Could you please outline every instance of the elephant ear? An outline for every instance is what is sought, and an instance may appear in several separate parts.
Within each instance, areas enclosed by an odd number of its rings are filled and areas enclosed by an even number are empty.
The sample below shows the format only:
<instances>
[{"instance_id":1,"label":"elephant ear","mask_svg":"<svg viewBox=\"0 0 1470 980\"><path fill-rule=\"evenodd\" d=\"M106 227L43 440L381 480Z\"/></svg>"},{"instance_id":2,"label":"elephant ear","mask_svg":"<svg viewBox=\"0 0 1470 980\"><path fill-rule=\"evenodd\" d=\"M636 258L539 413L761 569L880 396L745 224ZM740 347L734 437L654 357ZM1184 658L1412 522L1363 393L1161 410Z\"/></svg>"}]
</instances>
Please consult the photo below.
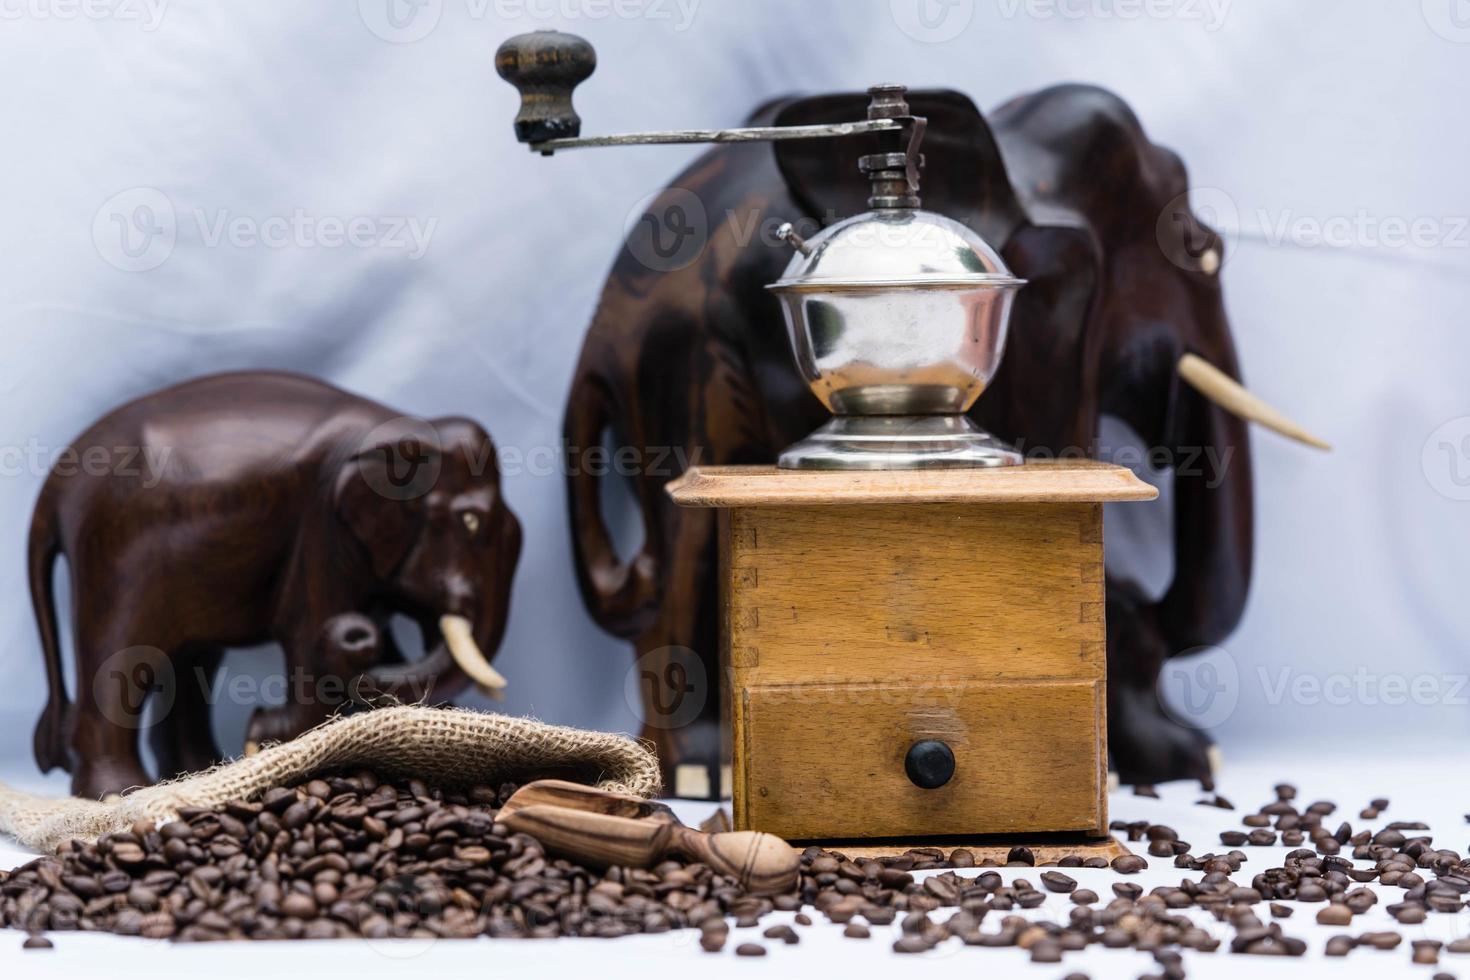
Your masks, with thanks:
<instances>
[{"instance_id":1,"label":"elephant ear","mask_svg":"<svg viewBox=\"0 0 1470 980\"><path fill-rule=\"evenodd\" d=\"M947 90L920 90L907 94L912 113L929 120L921 151L924 157L920 191L924 208L964 223L999 248L1026 218L1010 183L1002 156L985 120L972 101L960 93ZM825 225L866 210L871 185L858 169L859 156L877 151L877 135L866 135L836 139L785 141L774 144L777 164L797 203ZM867 93L846 93L795 100L784 105L776 117L776 125L813 125L866 119Z\"/></svg>"},{"instance_id":2,"label":"elephant ear","mask_svg":"<svg viewBox=\"0 0 1470 980\"><path fill-rule=\"evenodd\" d=\"M349 458L338 475L334 490L334 504L339 517L368 554L373 570L380 578L387 578L403 563L424 522L424 496L435 486L442 464L442 452L435 439L411 432L374 443Z\"/></svg>"}]
</instances>

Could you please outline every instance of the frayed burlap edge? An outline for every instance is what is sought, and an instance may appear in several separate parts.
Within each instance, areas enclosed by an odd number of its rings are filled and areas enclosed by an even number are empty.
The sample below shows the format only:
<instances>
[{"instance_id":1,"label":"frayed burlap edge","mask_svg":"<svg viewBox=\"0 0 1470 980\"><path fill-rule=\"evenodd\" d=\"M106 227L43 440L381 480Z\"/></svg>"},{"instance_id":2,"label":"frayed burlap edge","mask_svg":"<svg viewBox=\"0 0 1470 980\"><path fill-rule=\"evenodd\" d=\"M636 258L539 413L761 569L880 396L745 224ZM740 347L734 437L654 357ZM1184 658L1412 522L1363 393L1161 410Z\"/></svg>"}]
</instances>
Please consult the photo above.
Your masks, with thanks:
<instances>
[{"instance_id":1,"label":"frayed burlap edge","mask_svg":"<svg viewBox=\"0 0 1470 980\"><path fill-rule=\"evenodd\" d=\"M369 767L389 778L419 778L430 784L459 785L500 782L552 772L576 774L581 780L605 789L647 797L659 791L660 781L657 759L647 747L627 737L549 725L536 720L464 710L409 706L386 708L334 719L289 742L268 746L257 754L199 773L139 790L113 802L38 796L0 785L0 831L37 850L53 852L71 839L93 841L104 834L124 830L143 819L161 822L175 818L180 807L213 806L235 799L252 799L268 789L334 769Z\"/></svg>"}]
</instances>

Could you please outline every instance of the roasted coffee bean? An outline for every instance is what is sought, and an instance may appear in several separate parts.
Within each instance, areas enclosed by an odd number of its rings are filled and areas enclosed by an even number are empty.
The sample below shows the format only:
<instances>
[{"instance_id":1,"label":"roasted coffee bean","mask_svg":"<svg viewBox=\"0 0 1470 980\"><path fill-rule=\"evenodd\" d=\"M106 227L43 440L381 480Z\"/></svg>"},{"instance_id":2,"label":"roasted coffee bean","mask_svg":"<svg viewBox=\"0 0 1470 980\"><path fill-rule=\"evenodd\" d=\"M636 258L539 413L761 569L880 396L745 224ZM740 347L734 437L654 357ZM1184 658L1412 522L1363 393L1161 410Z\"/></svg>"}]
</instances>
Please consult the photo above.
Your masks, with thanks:
<instances>
[{"instance_id":1,"label":"roasted coffee bean","mask_svg":"<svg viewBox=\"0 0 1470 980\"><path fill-rule=\"evenodd\" d=\"M1351 924L1354 916L1352 911L1347 905L1334 903L1328 905L1319 911L1315 919L1321 925L1342 926Z\"/></svg>"},{"instance_id":2,"label":"roasted coffee bean","mask_svg":"<svg viewBox=\"0 0 1470 980\"><path fill-rule=\"evenodd\" d=\"M1399 933L1388 931L1375 931L1360 935L1357 940L1359 944L1370 946L1378 950L1392 950L1402 943L1402 937Z\"/></svg>"},{"instance_id":3,"label":"roasted coffee bean","mask_svg":"<svg viewBox=\"0 0 1470 980\"><path fill-rule=\"evenodd\" d=\"M1088 889L1077 889L1071 893L1071 898L1074 903L1081 906L1093 905L1099 901L1099 897L1096 892Z\"/></svg>"},{"instance_id":4,"label":"roasted coffee bean","mask_svg":"<svg viewBox=\"0 0 1470 980\"><path fill-rule=\"evenodd\" d=\"M1354 949L1355 943L1351 936L1339 935L1330 938L1327 942L1325 948L1325 955L1332 957L1346 956Z\"/></svg>"},{"instance_id":5,"label":"roasted coffee bean","mask_svg":"<svg viewBox=\"0 0 1470 980\"><path fill-rule=\"evenodd\" d=\"M1134 786L1134 796L1156 799L1160 798L1159 794L1156 788L1151 785L1142 784Z\"/></svg>"},{"instance_id":6,"label":"roasted coffee bean","mask_svg":"<svg viewBox=\"0 0 1470 980\"><path fill-rule=\"evenodd\" d=\"M778 939L788 945L793 945L799 943L800 939L796 932L790 926L782 925L778 925L766 929L763 933L764 937L768 939Z\"/></svg>"},{"instance_id":7,"label":"roasted coffee bean","mask_svg":"<svg viewBox=\"0 0 1470 980\"><path fill-rule=\"evenodd\" d=\"M1111 860L1111 868L1116 872L1122 874L1133 874L1141 872L1147 868L1147 861L1136 855L1122 855Z\"/></svg>"},{"instance_id":8,"label":"roasted coffee bean","mask_svg":"<svg viewBox=\"0 0 1470 980\"><path fill-rule=\"evenodd\" d=\"M1435 940L1421 940L1412 942L1412 962L1419 965L1438 965L1440 952L1443 944Z\"/></svg>"},{"instance_id":9,"label":"roasted coffee bean","mask_svg":"<svg viewBox=\"0 0 1470 980\"><path fill-rule=\"evenodd\" d=\"M1156 857L1173 857L1176 853L1174 845L1178 842L1162 839L1151 841L1147 849L1149 854Z\"/></svg>"},{"instance_id":10,"label":"roasted coffee bean","mask_svg":"<svg viewBox=\"0 0 1470 980\"><path fill-rule=\"evenodd\" d=\"M37 935L31 935L26 938L22 944L23 950L50 950L54 948L53 944L50 940L43 936Z\"/></svg>"},{"instance_id":11,"label":"roasted coffee bean","mask_svg":"<svg viewBox=\"0 0 1470 980\"><path fill-rule=\"evenodd\" d=\"M752 943L743 943L736 947L736 955L744 957L761 957L767 954L766 948L760 944Z\"/></svg>"},{"instance_id":12,"label":"roasted coffee bean","mask_svg":"<svg viewBox=\"0 0 1470 980\"><path fill-rule=\"evenodd\" d=\"M1390 912L1400 924L1411 925L1423 923L1427 917L1423 907L1415 905L1406 905Z\"/></svg>"},{"instance_id":13,"label":"roasted coffee bean","mask_svg":"<svg viewBox=\"0 0 1470 980\"><path fill-rule=\"evenodd\" d=\"M865 926L859 923L851 922L845 928L843 933L846 938L855 939L866 939L870 938L870 930Z\"/></svg>"},{"instance_id":14,"label":"roasted coffee bean","mask_svg":"<svg viewBox=\"0 0 1470 980\"><path fill-rule=\"evenodd\" d=\"M1016 865L1035 866L1035 859L1034 854L1030 848L1024 847L1014 847L1009 852L1007 858L1007 863Z\"/></svg>"},{"instance_id":15,"label":"roasted coffee bean","mask_svg":"<svg viewBox=\"0 0 1470 980\"><path fill-rule=\"evenodd\" d=\"M1050 938L1040 938L1030 945L1031 961L1035 963L1058 963L1062 961L1063 951L1060 943Z\"/></svg>"},{"instance_id":16,"label":"roasted coffee bean","mask_svg":"<svg viewBox=\"0 0 1470 980\"><path fill-rule=\"evenodd\" d=\"M1059 872L1043 872L1040 876L1041 882L1047 890L1055 893L1068 894L1076 890L1077 886L1076 880Z\"/></svg>"}]
</instances>

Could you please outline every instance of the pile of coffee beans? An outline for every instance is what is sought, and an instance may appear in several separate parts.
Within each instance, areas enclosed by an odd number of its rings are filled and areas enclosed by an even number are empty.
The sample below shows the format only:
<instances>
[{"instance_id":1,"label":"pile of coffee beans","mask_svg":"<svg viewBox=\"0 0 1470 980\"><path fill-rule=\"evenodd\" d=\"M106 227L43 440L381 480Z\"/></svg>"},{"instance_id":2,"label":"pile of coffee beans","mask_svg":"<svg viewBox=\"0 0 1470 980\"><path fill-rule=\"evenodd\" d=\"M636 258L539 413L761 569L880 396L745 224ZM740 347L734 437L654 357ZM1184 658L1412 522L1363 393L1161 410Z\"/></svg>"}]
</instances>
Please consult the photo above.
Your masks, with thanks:
<instances>
[{"instance_id":1,"label":"pile of coffee beans","mask_svg":"<svg viewBox=\"0 0 1470 980\"><path fill-rule=\"evenodd\" d=\"M724 951L732 928L755 928L772 911L795 913L790 922L764 929L767 944L797 945L812 908L856 942L886 935L895 952L919 954L953 938L968 946L1023 948L1035 963L1053 964L1090 947L1150 951L1163 978L1183 978L1182 950L1301 957L1308 945L1282 928L1295 902L1318 906L1315 921L1345 930L1379 901L1370 882L1405 889L1387 911L1403 925L1466 909L1470 863L1453 851L1435 848L1420 823L1397 821L1376 830L1327 823L1337 807L1325 801L1298 808L1293 787L1280 785L1273 800L1219 836L1227 852L1199 854L1171 828L1146 821L1115 823L1113 829L1186 874L1178 885L1145 889L1125 878L1149 867L1142 857L1066 857L1044 868L1024 846L1012 849L1004 862L980 860L968 849L919 848L877 861L809 847L793 892L758 898L701 863L670 859L650 870L594 870L547 854L536 840L494 823L514 785L446 790L360 771L268 791L261 799L182 811L178 820L158 826L145 822L92 844L77 842L0 878L0 925L28 932L27 949L51 948L42 934L80 930L186 941L314 938L612 937L698 927L703 950ZM1335 935L1324 947L1329 956L1344 956L1359 948L1395 949L1405 941L1396 931L1354 930ZM1299 848L1242 883L1248 848L1278 842ZM1068 868L1110 869L1119 876L1107 903L1067 873ZM1442 952L1470 953L1470 937L1447 943L1409 940L1413 963L1436 964ZM1069 903L1064 922L1049 922L1019 914L1043 906L1049 894ZM1231 930L1221 939L1186 912L1205 913ZM735 955L765 956L765 944L737 942ZM1362 811L1365 821L1389 808L1381 798ZM1004 879L997 866L1037 871ZM1230 811L1229 802L1214 796L1201 804Z\"/></svg>"}]
</instances>

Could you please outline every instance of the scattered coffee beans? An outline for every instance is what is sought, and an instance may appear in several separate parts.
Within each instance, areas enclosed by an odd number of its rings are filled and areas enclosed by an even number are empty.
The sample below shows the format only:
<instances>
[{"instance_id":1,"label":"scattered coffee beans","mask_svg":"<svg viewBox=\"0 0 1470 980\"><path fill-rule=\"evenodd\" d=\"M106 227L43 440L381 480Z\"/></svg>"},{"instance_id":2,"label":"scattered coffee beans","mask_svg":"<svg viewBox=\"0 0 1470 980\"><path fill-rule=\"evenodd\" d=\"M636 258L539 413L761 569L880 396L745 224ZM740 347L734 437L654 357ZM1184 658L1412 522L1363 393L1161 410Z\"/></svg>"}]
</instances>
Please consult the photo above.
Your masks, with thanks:
<instances>
[{"instance_id":1,"label":"scattered coffee beans","mask_svg":"<svg viewBox=\"0 0 1470 980\"><path fill-rule=\"evenodd\" d=\"M1141 856L1040 859L1034 850L1017 846L1006 855L1004 875L970 849L917 848L879 861L808 847L797 887L787 894L757 899L700 863L668 860L652 869L595 871L548 855L533 838L508 833L493 817L514 786L448 791L360 772L269 791L261 799L186 810L163 827L145 822L89 845L76 843L0 878L0 925L27 931L26 949L51 947L39 931L91 930L180 941L354 937L608 937L698 927L702 949L718 953L728 946L731 926L756 927L773 910L793 913L792 922L809 927L811 908L857 940L897 923L895 952L919 955L944 943L1024 949L1035 963L1052 964L1089 947L1149 950L1166 980L1185 976L1180 950L1215 951L1222 943L1181 910L1210 914L1233 930L1228 949L1240 955L1302 956L1307 943L1282 931L1296 901L1314 905L1317 922L1346 929L1379 901L1369 882L1403 889L1385 911L1404 924L1424 922L1429 914L1460 914L1470 893L1470 864L1456 852L1435 847L1423 824L1401 821L1375 828L1325 823L1337 806L1324 800L1299 808L1294 787L1281 783L1273 801L1219 835L1226 852L1194 854L1174 829L1147 821L1119 822L1112 827L1186 875L1177 886L1142 887L1129 881L1109 882L1114 898L1106 904L1061 868L1105 868L1129 876L1150 867ZM1396 931L1333 935L1324 950L1336 958L1361 947L1391 951L1405 941ZM1245 846L1274 846L1278 836L1290 851L1279 866L1248 873ZM1445 945L1423 940L1412 944L1415 963L1435 964L1442 952L1470 953L1468 937ZM1062 923L1014 914L1046 904L1047 892L1072 896ZM792 945L801 939L788 924L766 927L764 939ZM740 956L766 956L765 945L746 942L734 950ZM1223 810L1230 805L1219 797L1201 802ZM1376 800L1366 809L1381 813L1388 800Z\"/></svg>"}]
</instances>

